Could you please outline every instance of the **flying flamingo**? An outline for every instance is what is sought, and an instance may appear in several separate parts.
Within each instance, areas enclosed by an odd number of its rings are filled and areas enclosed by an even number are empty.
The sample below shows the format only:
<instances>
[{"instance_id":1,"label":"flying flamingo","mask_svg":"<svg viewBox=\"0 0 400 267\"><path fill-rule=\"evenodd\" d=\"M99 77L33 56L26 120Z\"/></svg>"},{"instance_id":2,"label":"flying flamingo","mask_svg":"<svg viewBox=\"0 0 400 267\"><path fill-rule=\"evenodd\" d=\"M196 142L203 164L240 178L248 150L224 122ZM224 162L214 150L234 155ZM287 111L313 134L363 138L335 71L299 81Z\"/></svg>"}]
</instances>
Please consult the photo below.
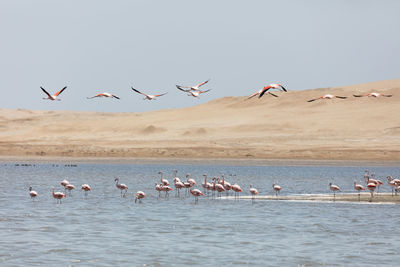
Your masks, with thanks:
<instances>
[{"instance_id":1,"label":"flying flamingo","mask_svg":"<svg viewBox=\"0 0 400 267\"><path fill-rule=\"evenodd\" d=\"M281 90L285 92L287 92L287 90L280 84L269 84L258 91L249 96L247 99L249 99L253 97L258 95L258 98L261 98L264 94L268 92L271 95L275 97L279 97L278 96L268 91L272 89L277 89Z\"/></svg>"},{"instance_id":2,"label":"flying flamingo","mask_svg":"<svg viewBox=\"0 0 400 267\"><path fill-rule=\"evenodd\" d=\"M342 96L338 96L330 94L325 94L327 95L324 95L320 97L306 101L308 102L312 102L316 100L323 99L334 99L332 98L346 99L347 97Z\"/></svg>"},{"instance_id":3,"label":"flying flamingo","mask_svg":"<svg viewBox=\"0 0 400 267\"><path fill-rule=\"evenodd\" d=\"M275 191L276 196L277 198L278 194L282 188L280 188L282 187L276 184L274 182L272 186L274 191Z\"/></svg>"},{"instance_id":4,"label":"flying flamingo","mask_svg":"<svg viewBox=\"0 0 400 267\"><path fill-rule=\"evenodd\" d=\"M53 198L57 199L57 203L60 203L61 205L61 199L66 197L66 194L65 194L61 192L54 192L54 186L52 189L52 194Z\"/></svg>"},{"instance_id":5,"label":"flying flamingo","mask_svg":"<svg viewBox=\"0 0 400 267\"><path fill-rule=\"evenodd\" d=\"M365 97L363 96L372 97L376 97L374 98L381 97L392 97L392 95L387 95L375 92L370 93L361 95L352 95L355 97Z\"/></svg>"},{"instance_id":6,"label":"flying flamingo","mask_svg":"<svg viewBox=\"0 0 400 267\"><path fill-rule=\"evenodd\" d=\"M357 184L355 180L354 182L354 188L357 192L358 190L358 199L360 202L360 191L365 190L365 187L360 184Z\"/></svg>"},{"instance_id":7,"label":"flying flamingo","mask_svg":"<svg viewBox=\"0 0 400 267\"><path fill-rule=\"evenodd\" d=\"M90 191L91 191L91 187L87 184L83 184L81 187L81 189L85 191L85 196L87 196L89 190Z\"/></svg>"},{"instance_id":8,"label":"flying flamingo","mask_svg":"<svg viewBox=\"0 0 400 267\"><path fill-rule=\"evenodd\" d=\"M200 90L194 91L190 89L188 89L186 90L178 87L178 89L182 91L187 93L189 95L187 96L199 97L200 94L205 93L210 91L211 89L206 90L204 91Z\"/></svg>"},{"instance_id":9,"label":"flying flamingo","mask_svg":"<svg viewBox=\"0 0 400 267\"><path fill-rule=\"evenodd\" d=\"M260 194L259 193L258 190L251 185L250 184L250 189L249 190L252 196L252 200L254 200L256 195Z\"/></svg>"},{"instance_id":10,"label":"flying flamingo","mask_svg":"<svg viewBox=\"0 0 400 267\"><path fill-rule=\"evenodd\" d=\"M125 197L128 189L128 186L125 184L119 184L119 178L115 178L116 187L121 190L121 196ZM122 194L122 191L125 190L124 194Z\"/></svg>"},{"instance_id":11,"label":"flying flamingo","mask_svg":"<svg viewBox=\"0 0 400 267\"><path fill-rule=\"evenodd\" d=\"M69 191L70 197L71 195L71 190L75 189L75 186L71 184L68 184L64 186L65 189Z\"/></svg>"},{"instance_id":12,"label":"flying flamingo","mask_svg":"<svg viewBox=\"0 0 400 267\"><path fill-rule=\"evenodd\" d=\"M145 198L146 194L142 191L139 191L136 193L135 202L136 203L138 199L140 204L141 203L141 199Z\"/></svg>"},{"instance_id":13,"label":"flying flamingo","mask_svg":"<svg viewBox=\"0 0 400 267\"><path fill-rule=\"evenodd\" d=\"M163 172L161 171L158 173L162 176L160 177L161 183L161 185L168 186L170 185L169 181L165 179L163 179Z\"/></svg>"},{"instance_id":14,"label":"flying flamingo","mask_svg":"<svg viewBox=\"0 0 400 267\"><path fill-rule=\"evenodd\" d=\"M329 183L330 188L331 192L332 190L334 194L334 202L335 200L335 195L336 191L341 191L339 187L340 186L335 185L331 183Z\"/></svg>"},{"instance_id":15,"label":"flying flamingo","mask_svg":"<svg viewBox=\"0 0 400 267\"><path fill-rule=\"evenodd\" d=\"M87 99L90 99L98 97L108 97L106 98L110 97L113 98L120 99L120 98L113 94L112 94L105 92L103 93L101 93L91 97L87 97Z\"/></svg>"},{"instance_id":16,"label":"flying flamingo","mask_svg":"<svg viewBox=\"0 0 400 267\"><path fill-rule=\"evenodd\" d=\"M199 189L195 189L193 190L191 186L190 188L190 192L195 198L195 203L198 203L198 198L199 196L203 196L204 195Z\"/></svg>"},{"instance_id":17,"label":"flying flamingo","mask_svg":"<svg viewBox=\"0 0 400 267\"><path fill-rule=\"evenodd\" d=\"M200 89L199 88L205 84L209 82L208 81L211 79L207 79L209 80L200 83L194 86L184 86L176 85L177 88L183 91L185 90L182 88L189 88L189 91L200 91Z\"/></svg>"},{"instance_id":18,"label":"flying flamingo","mask_svg":"<svg viewBox=\"0 0 400 267\"><path fill-rule=\"evenodd\" d=\"M234 186L233 184L231 189L235 192L235 199L239 197L240 192L242 192L242 191L241 187L237 184L235 182Z\"/></svg>"},{"instance_id":19,"label":"flying flamingo","mask_svg":"<svg viewBox=\"0 0 400 267\"><path fill-rule=\"evenodd\" d=\"M37 197L38 193L36 191L32 190L32 187L29 187L29 194L32 199L35 199L33 198Z\"/></svg>"},{"instance_id":20,"label":"flying flamingo","mask_svg":"<svg viewBox=\"0 0 400 267\"><path fill-rule=\"evenodd\" d=\"M60 101L60 99L57 99L58 95L60 95L67 87L62 88L62 89L53 95L51 95L42 87L40 87L42 90L48 97L42 99L50 100L54 101L55 100Z\"/></svg>"},{"instance_id":21,"label":"flying flamingo","mask_svg":"<svg viewBox=\"0 0 400 267\"><path fill-rule=\"evenodd\" d=\"M166 94L168 93L166 93L155 95L150 95L143 93L132 87L131 87L133 91L134 91L145 96L146 97L142 100L156 100L157 97L162 96Z\"/></svg>"}]
</instances>

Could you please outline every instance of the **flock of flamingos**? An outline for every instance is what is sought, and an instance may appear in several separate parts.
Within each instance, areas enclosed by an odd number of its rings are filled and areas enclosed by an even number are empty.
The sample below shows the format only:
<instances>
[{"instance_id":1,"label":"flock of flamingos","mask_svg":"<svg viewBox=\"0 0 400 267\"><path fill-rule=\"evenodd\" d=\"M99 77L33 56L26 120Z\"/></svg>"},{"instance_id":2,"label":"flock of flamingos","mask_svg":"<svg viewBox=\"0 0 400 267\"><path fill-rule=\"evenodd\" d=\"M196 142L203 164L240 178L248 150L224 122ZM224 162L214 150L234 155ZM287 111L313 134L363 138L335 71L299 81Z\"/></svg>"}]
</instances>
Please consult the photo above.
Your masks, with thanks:
<instances>
[{"instance_id":1,"label":"flock of flamingos","mask_svg":"<svg viewBox=\"0 0 400 267\"><path fill-rule=\"evenodd\" d=\"M193 86L184 86L176 85L177 89L184 92L189 96L197 98L202 94L208 92L212 89L202 90L199 88L209 82L209 80L205 81ZM250 95L247 99L257 96L260 98L267 93L275 97L279 96L269 91L275 89L287 92L287 91L282 85L277 83L278 84L270 84L264 87L258 91ZM133 91L144 96L144 100L154 100L159 97L164 95L168 93L156 94L146 94L132 87L131 88ZM46 91L43 87L40 87L47 97L42 99L51 100L60 100L58 97L67 87L62 88L61 90L52 95ZM346 99L346 96L340 96L329 94L324 95L307 101L311 102L322 99L334 99L332 98ZM121 99L114 94L103 92L95 95L91 97L86 97L89 99L100 97L105 97L110 98ZM375 92L361 95L352 95L355 97L361 97L365 96L370 97L390 97L393 95L387 95Z\"/></svg>"},{"instance_id":2,"label":"flock of flamingos","mask_svg":"<svg viewBox=\"0 0 400 267\"><path fill-rule=\"evenodd\" d=\"M239 194L244 190L236 183L232 185L232 184L225 180L224 175L221 175L222 179L219 177L214 177L210 180L213 182L207 182L207 175L204 173L204 179L201 185L204 189L204 193L198 189L193 189L193 187L197 185L196 181L190 177L190 174L186 174L186 182L177 177L177 170L174 170L174 176L173 181L176 192L176 197L181 197L181 193L180 190L186 190L185 195L190 196L191 193L195 198L195 203L197 203L200 196L210 196L213 198L217 197L221 198L223 191L228 196L231 189L234 193L235 199L239 198ZM371 194L371 200L375 190L379 188L383 183L381 180L375 179L375 174L366 170L364 176L366 186ZM160 171L160 183L155 182L155 190L159 193L158 197L161 197L161 192L164 192L164 197L169 198L169 192L173 190L168 180L163 178L163 172ZM52 197L58 201L56 202L61 204L61 200L67 196L67 190L71 196L71 191L76 187L64 179L61 183L65 190L64 192L55 192L53 186L52 191ZM400 191L400 179L393 179L392 176L387 176L388 183L392 190L392 196ZM121 197L125 197L128 190L128 185L119 182L119 178L114 178L116 188L120 190ZM360 192L366 190L364 186L354 181L354 188L358 193L358 198L360 202ZM147 195L142 191L137 191L135 195L135 203L142 200ZM334 195L333 200L335 200L336 192L341 191L339 186L329 183L329 186ZM257 189L250 185L249 191L252 197L253 201L259 193ZM273 182L272 187L277 198L282 187L274 183ZM83 184L81 188L84 192L86 197L91 188L88 184ZM29 191L30 198L35 199L39 194L31 188L30 186Z\"/></svg>"}]
</instances>

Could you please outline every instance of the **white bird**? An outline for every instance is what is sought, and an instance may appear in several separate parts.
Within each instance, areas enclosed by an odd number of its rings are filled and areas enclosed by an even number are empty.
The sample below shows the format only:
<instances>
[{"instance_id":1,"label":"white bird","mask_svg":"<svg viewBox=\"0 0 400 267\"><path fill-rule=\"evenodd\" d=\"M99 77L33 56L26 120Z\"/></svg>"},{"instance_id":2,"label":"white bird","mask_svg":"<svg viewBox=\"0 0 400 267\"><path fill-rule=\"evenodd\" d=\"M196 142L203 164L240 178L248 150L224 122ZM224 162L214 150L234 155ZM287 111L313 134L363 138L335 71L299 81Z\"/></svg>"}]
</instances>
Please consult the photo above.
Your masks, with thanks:
<instances>
[{"instance_id":1,"label":"white bird","mask_svg":"<svg viewBox=\"0 0 400 267\"><path fill-rule=\"evenodd\" d=\"M387 95L375 92L371 92L373 93L370 93L362 95L352 95L355 97L365 97L363 96L372 97L392 97L392 95Z\"/></svg>"},{"instance_id":2,"label":"white bird","mask_svg":"<svg viewBox=\"0 0 400 267\"><path fill-rule=\"evenodd\" d=\"M42 90L48 97L42 99L51 100L56 100L60 101L60 99L57 99L57 96L61 94L67 87L62 88L62 89L53 95L51 95L42 87L40 87Z\"/></svg>"},{"instance_id":3,"label":"white bird","mask_svg":"<svg viewBox=\"0 0 400 267\"><path fill-rule=\"evenodd\" d=\"M190 89L188 89L186 90L178 87L178 89L182 91L187 93L189 95L187 96L199 97L200 94L205 93L210 91L211 89L206 90L204 91L198 90L194 91Z\"/></svg>"},{"instance_id":4,"label":"white bird","mask_svg":"<svg viewBox=\"0 0 400 267\"><path fill-rule=\"evenodd\" d=\"M113 94L112 94L105 92L103 93L101 93L96 95L92 97L87 97L87 99L90 99L98 97L108 97L106 98L110 97L113 98L120 99L120 98Z\"/></svg>"},{"instance_id":5,"label":"white bird","mask_svg":"<svg viewBox=\"0 0 400 267\"><path fill-rule=\"evenodd\" d=\"M207 79L209 80L200 83L194 86L184 86L176 85L177 88L183 91L185 90L182 88L190 88L188 89L193 91L197 91L201 90L199 88L205 84L209 82L208 81L211 79Z\"/></svg>"},{"instance_id":6,"label":"white bird","mask_svg":"<svg viewBox=\"0 0 400 267\"><path fill-rule=\"evenodd\" d=\"M155 95L150 95L143 93L132 87L131 87L133 91L134 91L145 96L146 97L142 100L156 100L157 97L162 96L168 93L159 94Z\"/></svg>"},{"instance_id":7,"label":"white bird","mask_svg":"<svg viewBox=\"0 0 400 267\"><path fill-rule=\"evenodd\" d=\"M36 191L32 190L32 187L29 187L29 193L31 198L34 199L38 194Z\"/></svg>"},{"instance_id":8,"label":"white bird","mask_svg":"<svg viewBox=\"0 0 400 267\"><path fill-rule=\"evenodd\" d=\"M347 97L342 96L338 96L330 94L325 94L327 95L324 95L320 97L306 101L308 102L312 102L316 100L323 99L334 99L332 98L346 99Z\"/></svg>"}]
</instances>

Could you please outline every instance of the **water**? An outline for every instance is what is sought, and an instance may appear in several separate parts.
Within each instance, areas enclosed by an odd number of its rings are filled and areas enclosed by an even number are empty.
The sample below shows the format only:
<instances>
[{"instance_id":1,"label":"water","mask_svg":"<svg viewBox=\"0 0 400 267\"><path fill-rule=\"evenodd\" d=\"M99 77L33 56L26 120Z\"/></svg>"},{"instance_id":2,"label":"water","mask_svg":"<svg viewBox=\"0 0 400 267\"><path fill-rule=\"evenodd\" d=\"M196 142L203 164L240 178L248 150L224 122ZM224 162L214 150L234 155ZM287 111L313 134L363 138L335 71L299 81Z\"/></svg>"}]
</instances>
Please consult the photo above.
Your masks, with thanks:
<instances>
[{"instance_id":1,"label":"water","mask_svg":"<svg viewBox=\"0 0 400 267\"><path fill-rule=\"evenodd\" d=\"M399 226L400 210L398 205L386 204L332 203L278 201L218 200L202 197L196 205L193 198L177 199L173 190L169 199L158 199L158 193L154 189L154 182L159 181L158 171L163 170L166 178L172 183L172 170L176 168L181 179L188 171L200 185L202 173L206 173L210 176L225 174L227 181L240 184L247 194L250 183L263 194L273 194L271 183L276 182L283 187L281 195L309 193L329 193L328 183L333 182L341 187L344 192L353 192L353 180L362 181L364 171L367 167L381 179L389 174L397 178L400 173L400 167L394 167L254 166L143 164L80 164L76 167L67 167L62 164L38 164L21 167L9 162L0 162L0 266L46 265L51 266L272 266L397 266L400 259L397 248L400 244ZM72 197L67 197L60 206L51 196L51 187L61 190L60 181L65 178L79 188L82 183L91 184L92 191L86 199L79 189L72 192ZM114 184L114 176L129 186L128 196L122 199ZM133 193L139 190L146 192L147 196L140 205L134 203ZM29 185L40 194L34 202L30 199L28 193ZM385 184L380 190L389 192L390 188Z\"/></svg>"}]
</instances>

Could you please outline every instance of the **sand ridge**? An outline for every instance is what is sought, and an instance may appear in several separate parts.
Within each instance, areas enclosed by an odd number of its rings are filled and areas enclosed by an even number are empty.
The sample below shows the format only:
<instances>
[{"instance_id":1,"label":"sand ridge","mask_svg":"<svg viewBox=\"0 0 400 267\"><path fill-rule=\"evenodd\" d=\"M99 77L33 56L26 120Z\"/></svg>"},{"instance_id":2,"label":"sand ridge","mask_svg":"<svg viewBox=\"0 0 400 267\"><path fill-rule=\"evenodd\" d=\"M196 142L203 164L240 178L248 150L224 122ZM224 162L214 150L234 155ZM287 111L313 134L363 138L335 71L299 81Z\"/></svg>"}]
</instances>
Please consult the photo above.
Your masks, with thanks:
<instances>
[{"instance_id":1,"label":"sand ridge","mask_svg":"<svg viewBox=\"0 0 400 267\"><path fill-rule=\"evenodd\" d=\"M334 88L324 88L300 91L278 92L278 99L267 94L262 99L242 97L226 97L213 100L207 103L187 108L138 113L77 112L71 111L0 110L0 156L50 156L75 157L208 158L310 159L365 160L400 160L400 79ZM394 95L389 98L374 98L370 97L356 98L351 95L368 93L375 91ZM317 101L309 103L306 101L329 93L346 96L350 98Z\"/></svg>"}]
</instances>

